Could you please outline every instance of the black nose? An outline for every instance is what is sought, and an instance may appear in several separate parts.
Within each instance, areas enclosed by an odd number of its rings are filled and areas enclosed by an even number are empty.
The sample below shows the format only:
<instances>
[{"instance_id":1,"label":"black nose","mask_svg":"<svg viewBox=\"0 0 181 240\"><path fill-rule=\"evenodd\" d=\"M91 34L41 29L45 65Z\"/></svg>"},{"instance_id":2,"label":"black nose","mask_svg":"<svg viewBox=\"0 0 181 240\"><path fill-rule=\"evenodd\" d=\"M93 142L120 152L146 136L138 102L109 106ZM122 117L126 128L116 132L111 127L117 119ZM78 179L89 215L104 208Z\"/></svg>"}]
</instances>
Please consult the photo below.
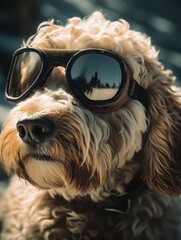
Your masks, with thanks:
<instances>
[{"instance_id":1,"label":"black nose","mask_svg":"<svg viewBox=\"0 0 181 240\"><path fill-rule=\"evenodd\" d=\"M53 134L55 129L55 125L53 121L48 118L47 118L41 117L43 118L29 119L25 119L17 123L17 129L19 133L20 138L26 143L31 144L36 144L44 142L45 140Z\"/></svg>"}]
</instances>

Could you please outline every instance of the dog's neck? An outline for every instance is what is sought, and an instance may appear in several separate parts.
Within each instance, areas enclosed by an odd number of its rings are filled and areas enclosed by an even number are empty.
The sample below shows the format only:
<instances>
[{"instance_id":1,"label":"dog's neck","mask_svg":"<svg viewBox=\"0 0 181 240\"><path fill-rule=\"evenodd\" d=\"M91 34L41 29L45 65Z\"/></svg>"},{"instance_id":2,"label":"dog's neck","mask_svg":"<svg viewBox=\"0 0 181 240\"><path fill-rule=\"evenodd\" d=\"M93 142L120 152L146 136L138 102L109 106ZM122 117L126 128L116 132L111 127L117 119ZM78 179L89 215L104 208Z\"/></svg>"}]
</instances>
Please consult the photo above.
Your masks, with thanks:
<instances>
[{"instance_id":1,"label":"dog's neck","mask_svg":"<svg viewBox=\"0 0 181 240\"><path fill-rule=\"evenodd\" d=\"M110 195L102 200L97 201L93 201L89 196L82 197L78 197L74 198L68 202L65 200L65 205L70 204L74 211L78 213L83 213L90 210L92 211L117 214L121 214L123 215L129 212L130 207L131 209L132 202L134 202L138 197L140 193L146 189L146 186L141 179L139 174L139 176L137 176L131 181L129 185L125 186L125 192L120 194L111 193ZM60 196L56 196L57 200L61 197ZM61 198L63 201L64 203L64 200Z\"/></svg>"}]
</instances>

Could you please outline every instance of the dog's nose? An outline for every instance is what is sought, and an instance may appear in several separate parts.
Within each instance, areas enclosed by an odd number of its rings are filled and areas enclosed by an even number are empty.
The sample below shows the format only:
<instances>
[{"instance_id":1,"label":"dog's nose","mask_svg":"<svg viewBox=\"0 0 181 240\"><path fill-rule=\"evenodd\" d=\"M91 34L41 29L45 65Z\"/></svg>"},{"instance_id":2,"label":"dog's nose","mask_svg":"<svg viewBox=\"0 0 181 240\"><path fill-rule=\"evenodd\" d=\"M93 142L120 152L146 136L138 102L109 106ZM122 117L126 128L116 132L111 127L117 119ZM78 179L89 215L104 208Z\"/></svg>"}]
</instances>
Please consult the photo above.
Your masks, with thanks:
<instances>
[{"instance_id":1,"label":"dog's nose","mask_svg":"<svg viewBox=\"0 0 181 240\"><path fill-rule=\"evenodd\" d=\"M30 119L26 119L22 120L17 123L17 130L19 133L20 138L26 143L29 144L38 144L43 142L54 133L55 128L55 124L54 123L51 119L43 117L42 118Z\"/></svg>"}]
</instances>

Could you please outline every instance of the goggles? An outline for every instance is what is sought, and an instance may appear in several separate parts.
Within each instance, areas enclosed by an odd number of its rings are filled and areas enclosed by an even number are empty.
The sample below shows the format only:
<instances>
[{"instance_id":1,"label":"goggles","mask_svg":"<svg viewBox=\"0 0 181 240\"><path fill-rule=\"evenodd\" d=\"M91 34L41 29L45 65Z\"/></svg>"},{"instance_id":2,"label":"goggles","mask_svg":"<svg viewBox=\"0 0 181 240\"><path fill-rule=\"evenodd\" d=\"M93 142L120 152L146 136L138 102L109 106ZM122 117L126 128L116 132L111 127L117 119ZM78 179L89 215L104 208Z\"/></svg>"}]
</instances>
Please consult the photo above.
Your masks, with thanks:
<instances>
[{"instance_id":1,"label":"goggles","mask_svg":"<svg viewBox=\"0 0 181 240\"><path fill-rule=\"evenodd\" d=\"M14 54L12 60L8 76L5 93L6 99L13 102L17 102L22 100L32 94L35 89L41 89L45 83L48 77L51 73L54 67L61 66L66 68L66 78L72 94L84 105L94 111L101 112L111 112L120 108L131 98L139 101L146 107L147 92L131 77L131 73L125 61L118 55L110 51L101 49L71 50L54 50L30 48L19 48Z\"/></svg>"}]
</instances>

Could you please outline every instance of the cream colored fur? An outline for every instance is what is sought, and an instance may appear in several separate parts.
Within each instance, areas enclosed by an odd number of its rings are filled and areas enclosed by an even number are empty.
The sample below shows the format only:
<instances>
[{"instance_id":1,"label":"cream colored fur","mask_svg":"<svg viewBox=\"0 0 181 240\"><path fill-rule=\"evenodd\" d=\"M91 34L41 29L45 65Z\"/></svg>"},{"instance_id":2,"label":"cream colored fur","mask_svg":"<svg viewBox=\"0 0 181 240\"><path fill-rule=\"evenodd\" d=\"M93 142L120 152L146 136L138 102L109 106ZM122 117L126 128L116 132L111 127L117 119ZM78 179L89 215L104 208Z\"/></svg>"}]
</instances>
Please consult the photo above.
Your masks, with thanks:
<instances>
[{"instance_id":1,"label":"cream colored fur","mask_svg":"<svg viewBox=\"0 0 181 240\"><path fill-rule=\"evenodd\" d=\"M32 46L36 48L61 49L74 49L101 48L111 50L121 56L127 63L131 71L132 77L143 87L147 89L148 97L147 109L138 101L130 99L121 109L107 114L102 114L91 111L82 105L69 91L65 76L65 69L61 67L55 68L42 90L35 92L32 96L18 104L10 113L4 124L0 139L0 150L2 163L8 173L14 172L24 179L13 178L10 185L5 194L1 207L2 231L1 240L57 239L66 240L76 239L87 240L91 239L106 240L114 239L129 240L135 239L146 240L176 239L176 233L179 228L180 220L180 199L166 195L179 195L181 191L181 165L180 161L181 151L181 94L180 89L174 87L174 80L170 72L164 70L157 58L158 53L151 44L150 38L137 31L131 30L128 23L124 20L112 22L108 20L99 12L95 12L88 19L71 18L65 26L56 25L51 21L40 24L36 33L23 46ZM136 176L140 171L143 181L149 186L140 195L136 196L127 215L105 212L98 213L96 209L89 206L88 202L95 204L99 203L113 194L117 195L124 194L126 185ZM43 144L34 149L29 149L19 136L16 127L18 121L25 119L32 119L41 116L52 118L56 124L56 133ZM35 154L49 156L51 161L40 161L34 158Z\"/></svg>"}]
</instances>

